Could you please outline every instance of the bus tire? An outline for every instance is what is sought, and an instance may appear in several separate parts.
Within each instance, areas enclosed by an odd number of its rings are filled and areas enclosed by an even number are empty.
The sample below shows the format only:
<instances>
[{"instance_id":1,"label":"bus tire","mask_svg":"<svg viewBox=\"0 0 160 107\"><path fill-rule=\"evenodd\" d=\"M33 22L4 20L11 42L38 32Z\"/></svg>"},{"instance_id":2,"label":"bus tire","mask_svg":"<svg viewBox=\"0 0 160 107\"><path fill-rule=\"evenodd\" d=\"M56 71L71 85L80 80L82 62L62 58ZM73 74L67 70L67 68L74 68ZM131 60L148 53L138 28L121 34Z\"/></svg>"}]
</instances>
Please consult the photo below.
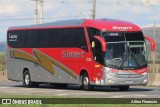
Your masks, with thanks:
<instances>
[{"instance_id":1,"label":"bus tire","mask_svg":"<svg viewBox=\"0 0 160 107\"><path fill-rule=\"evenodd\" d=\"M118 87L120 91L127 91L129 88L129 86L120 86Z\"/></svg>"},{"instance_id":2,"label":"bus tire","mask_svg":"<svg viewBox=\"0 0 160 107\"><path fill-rule=\"evenodd\" d=\"M82 83L81 88L86 91L89 91L93 89L93 87L94 86L90 85L90 81L88 76L87 73L84 73L81 78L82 78Z\"/></svg>"},{"instance_id":3,"label":"bus tire","mask_svg":"<svg viewBox=\"0 0 160 107\"><path fill-rule=\"evenodd\" d=\"M30 71L25 71L24 76L23 82L24 86L28 88L33 86L33 84L31 80L31 78L29 72Z\"/></svg>"}]
</instances>

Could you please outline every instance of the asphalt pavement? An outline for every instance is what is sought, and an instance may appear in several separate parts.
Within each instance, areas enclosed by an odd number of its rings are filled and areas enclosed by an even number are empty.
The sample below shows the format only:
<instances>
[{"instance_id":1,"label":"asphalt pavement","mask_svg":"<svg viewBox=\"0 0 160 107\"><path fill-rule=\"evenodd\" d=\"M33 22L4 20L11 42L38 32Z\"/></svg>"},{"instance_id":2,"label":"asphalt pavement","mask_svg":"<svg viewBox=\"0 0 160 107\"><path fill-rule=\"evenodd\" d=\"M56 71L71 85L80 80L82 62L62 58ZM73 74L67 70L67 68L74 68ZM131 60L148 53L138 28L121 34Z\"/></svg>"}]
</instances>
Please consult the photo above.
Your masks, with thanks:
<instances>
[{"instance_id":1,"label":"asphalt pavement","mask_svg":"<svg viewBox=\"0 0 160 107\"><path fill-rule=\"evenodd\" d=\"M51 85L47 84L41 84L39 87L35 88L27 88L22 85L22 82L16 82L10 81L8 82L0 82L0 93L14 94L19 95L27 95L44 96L56 96L73 97L83 97L100 98L160 98L160 87L156 87L138 86L131 86L129 90L127 91L119 91L119 90L115 88L103 87L95 87L93 91L84 91L80 89L80 86L76 85L70 85L65 89L55 89L55 87Z\"/></svg>"}]
</instances>

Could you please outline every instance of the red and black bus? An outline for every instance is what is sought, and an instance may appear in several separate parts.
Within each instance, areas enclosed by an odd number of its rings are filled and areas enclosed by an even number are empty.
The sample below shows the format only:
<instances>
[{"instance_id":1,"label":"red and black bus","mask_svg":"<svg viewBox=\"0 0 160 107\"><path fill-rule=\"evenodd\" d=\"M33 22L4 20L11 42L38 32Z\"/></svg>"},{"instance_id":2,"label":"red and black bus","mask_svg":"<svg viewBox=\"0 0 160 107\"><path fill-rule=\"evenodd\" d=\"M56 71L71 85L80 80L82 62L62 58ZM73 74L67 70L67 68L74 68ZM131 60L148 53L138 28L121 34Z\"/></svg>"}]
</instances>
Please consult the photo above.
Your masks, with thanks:
<instances>
[{"instance_id":1,"label":"red and black bus","mask_svg":"<svg viewBox=\"0 0 160 107\"><path fill-rule=\"evenodd\" d=\"M147 85L147 62L146 43L145 39L149 40L151 44L151 50L154 51L154 42L150 37L144 36L140 28L136 25L132 23L125 21L106 19L78 19L76 20L70 20L58 21L50 23L35 25L28 26L12 27L8 29L7 36L8 49L7 50L7 56L8 78L15 81L23 81L26 87L37 86L42 83L49 83L53 84L57 87L61 87L65 88L69 84L77 84L81 85L82 89L87 90L91 90L95 86L111 86L119 88L121 90L128 90L129 86L134 85Z\"/></svg>"}]
</instances>

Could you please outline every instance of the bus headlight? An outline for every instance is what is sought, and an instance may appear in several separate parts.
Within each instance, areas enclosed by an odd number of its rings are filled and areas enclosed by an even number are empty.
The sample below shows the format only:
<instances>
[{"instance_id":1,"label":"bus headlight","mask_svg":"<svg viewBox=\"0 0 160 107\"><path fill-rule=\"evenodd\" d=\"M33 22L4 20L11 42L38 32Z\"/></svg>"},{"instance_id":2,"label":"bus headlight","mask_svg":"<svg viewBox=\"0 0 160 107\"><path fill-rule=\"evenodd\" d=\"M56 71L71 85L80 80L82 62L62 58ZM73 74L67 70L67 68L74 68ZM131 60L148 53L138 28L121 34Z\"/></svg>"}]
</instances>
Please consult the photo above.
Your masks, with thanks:
<instances>
[{"instance_id":1,"label":"bus headlight","mask_svg":"<svg viewBox=\"0 0 160 107\"><path fill-rule=\"evenodd\" d=\"M117 74L111 73L113 72L109 72L107 73L111 76L115 76Z\"/></svg>"},{"instance_id":2,"label":"bus headlight","mask_svg":"<svg viewBox=\"0 0 160 107\"><path fill-rule=\"evenodd\" d=\"M145 83L149 80L146 79L142 82Z\"/></svg>"},{"instance_id":3,"label":"bus headlight","mask_svg":"<svg viewBox=\"0 0 160 107\"><path fill-rule=\"evenodd\" d=\"M108 80L109 83L113 83L113 80L109 79Z\"/></svg>"},{"instance_id":4,"label":"bus headlight","mask_svg":"<svg viewBox=\"0 0 160 107\"><path fill-rule=\"evenodd\" d=\"M142 72L142 75L146 75L147 73L148 72L144 72L143 74Z\"/></svg>"}]
</instances>

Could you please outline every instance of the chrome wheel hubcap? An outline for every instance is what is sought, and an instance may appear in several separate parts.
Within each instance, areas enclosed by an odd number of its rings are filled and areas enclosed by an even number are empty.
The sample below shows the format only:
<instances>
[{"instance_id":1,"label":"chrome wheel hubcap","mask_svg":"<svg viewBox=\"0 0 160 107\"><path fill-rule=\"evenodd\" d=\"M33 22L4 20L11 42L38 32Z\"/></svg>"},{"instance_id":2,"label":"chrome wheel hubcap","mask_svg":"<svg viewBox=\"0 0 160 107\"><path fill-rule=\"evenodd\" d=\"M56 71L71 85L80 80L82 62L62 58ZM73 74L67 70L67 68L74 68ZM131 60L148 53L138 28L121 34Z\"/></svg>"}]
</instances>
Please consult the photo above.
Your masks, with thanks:
<instances>
[{"instance_id":1,"label":"chrome wheel hubcap","mask_svg":"<svg viewBox=\"0 0 160 107\"><path fill-rule=\"evenodd\" d=\"M88 77L84 77L83 82L83 84L86 90L88 87L89 81Z\"/></svg>"},{"instance_id":2,"label":"chrome wheel hubcap","mask_svg":"<svg viewBox=\"0 0 160 107\"><path fill-rule=\"evenodd\" d=\"M29 75L27 73L25 76L25 82L28 86L29 82Z\"/></svg>"}]
</instances>

